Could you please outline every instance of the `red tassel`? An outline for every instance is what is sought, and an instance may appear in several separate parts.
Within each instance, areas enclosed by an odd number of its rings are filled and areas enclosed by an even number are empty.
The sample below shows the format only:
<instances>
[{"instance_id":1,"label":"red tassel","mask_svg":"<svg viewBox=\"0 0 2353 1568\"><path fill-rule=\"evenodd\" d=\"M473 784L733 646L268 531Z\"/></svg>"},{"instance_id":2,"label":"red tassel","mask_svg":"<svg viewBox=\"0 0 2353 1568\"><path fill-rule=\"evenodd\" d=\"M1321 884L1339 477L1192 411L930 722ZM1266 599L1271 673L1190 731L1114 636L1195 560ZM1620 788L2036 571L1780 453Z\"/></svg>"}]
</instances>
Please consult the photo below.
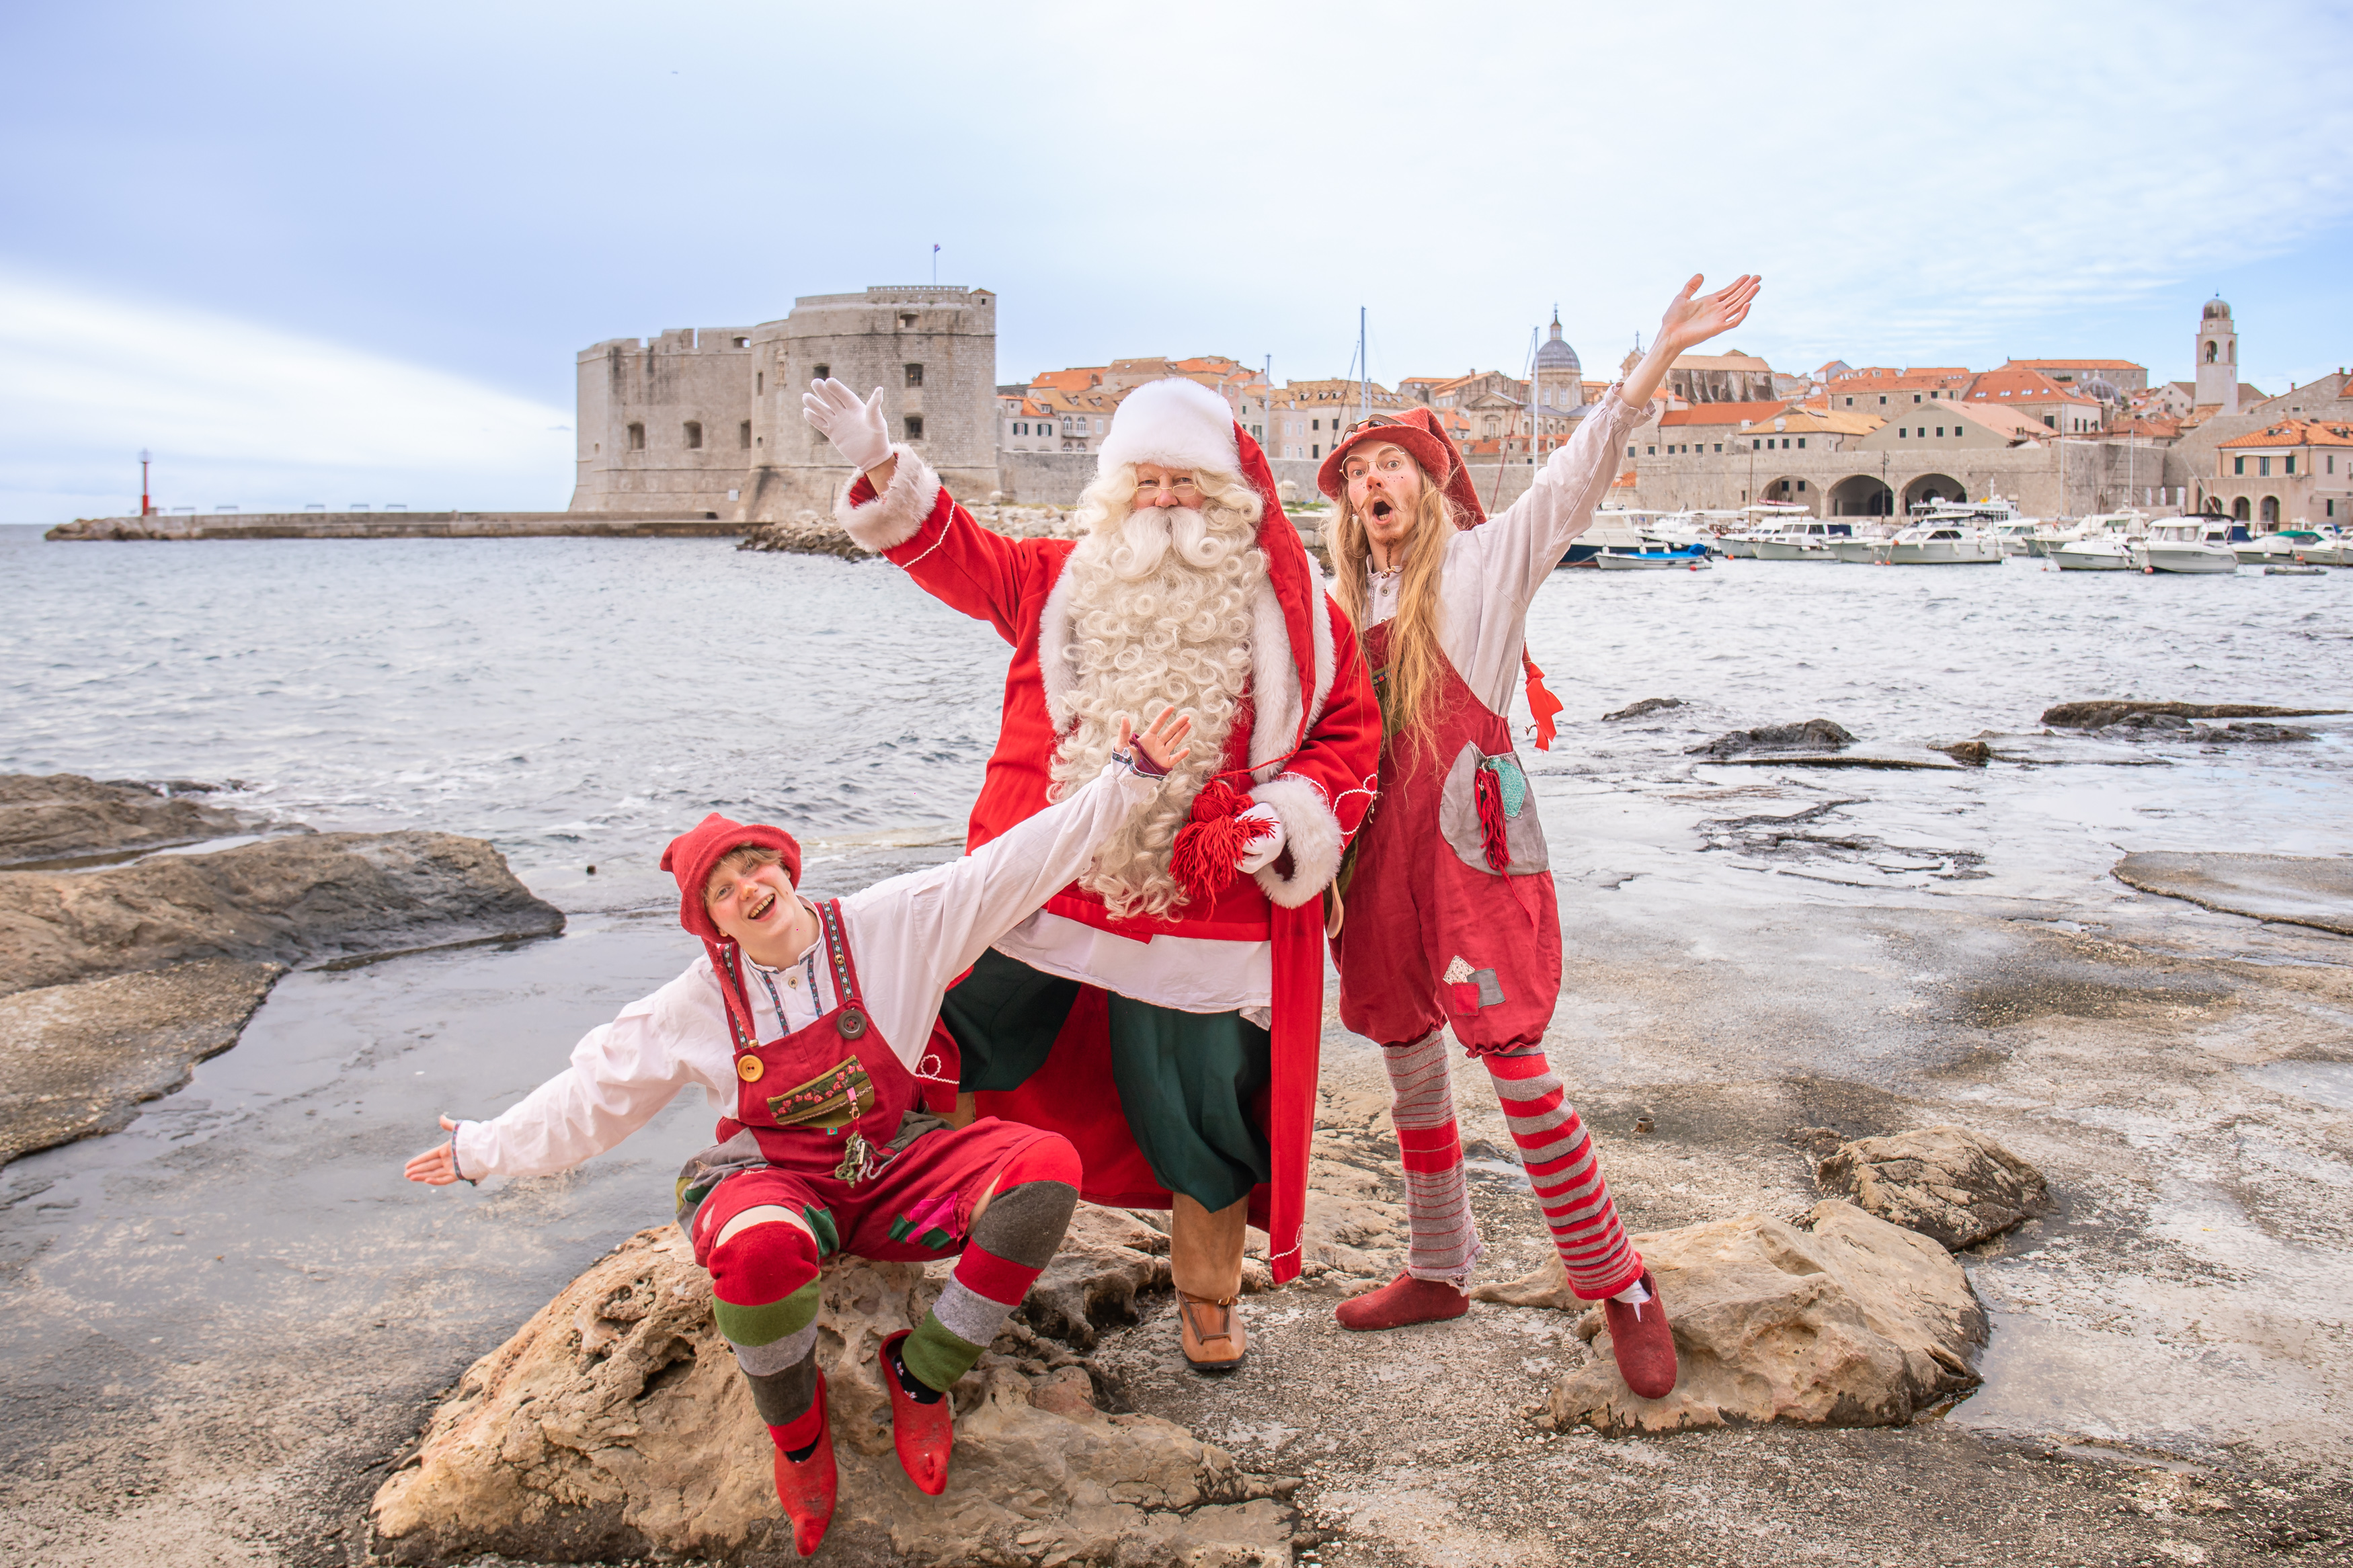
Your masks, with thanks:
<instances>
[{"instance_id":1,"label":"red tassel","mask_svg":"<svg viewBox=\"0 0 2353 1568\"><path fill-rule=\"evenodd\" d=\"M1241 822L1239 816L1254 804L1219 777L1198 792L1190 810L1188 824L1177 833L1172 847L1169 873L1187 895L1187 903L1212 904L1233 881L1240 860L1250 846L1272 835L1272 828L1263 821Z\"/></svg>"},{"instance_id":2,"label":"red tassel","mask_svg":"<svg viewBox=\"0 0 2353 1568\"><path fill-rule=\"evenodd\" d=\"M1491 869L1500 874L1504 872L1511 859L1506 839L1507 826L1499 781L1493 770L1482 765L1475 773L1474 799L1481 827L1484 858Z\"/></svg>"},{"instance_id":3,"label":"red tassel","mask_svg":"<svg viewBox=\"0 0 2353 1568\"><path fill-rule=\"evenodd\" d=\"M1524 647L1522 662L1526 678L1525 691L1534 723L1535 749L1548 751L1557 733L1555 717L1565 705L1546 686L1544 673Z\"/></svg>"}]
</instances>

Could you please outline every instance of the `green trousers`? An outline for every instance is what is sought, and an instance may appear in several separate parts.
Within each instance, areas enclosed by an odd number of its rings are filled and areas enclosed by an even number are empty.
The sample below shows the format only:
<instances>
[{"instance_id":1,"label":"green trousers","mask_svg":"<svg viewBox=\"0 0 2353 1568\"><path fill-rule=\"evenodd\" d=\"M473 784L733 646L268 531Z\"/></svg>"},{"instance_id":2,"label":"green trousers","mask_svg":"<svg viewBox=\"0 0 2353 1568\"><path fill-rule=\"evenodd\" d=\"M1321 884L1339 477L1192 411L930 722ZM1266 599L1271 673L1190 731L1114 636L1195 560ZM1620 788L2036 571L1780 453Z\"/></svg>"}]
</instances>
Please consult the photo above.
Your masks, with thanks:
<instances>
[{"instance_id":1,"label":"green trousers","mask_svg":"<svg viewBox=\"0 0 2353 1568\"><path fill-rule=\"evenodd\" d=\"M1144 1003L1114 994L1108 994L1111 1066L1129 1130L1159 1184L1214 1212L1229 1207L1271 1177L1270 1145L1250 1110L1270 1079L1270 1033L1234 1012L1195 1014ZM992 949L982 955L966 979L948 993L940 1015L961 1050L960 1090L966 1092L1006 1091L1022 1086L1044 1063L1081 991L1080 983L1045 973Z\"/></svg>"}]
</instances>

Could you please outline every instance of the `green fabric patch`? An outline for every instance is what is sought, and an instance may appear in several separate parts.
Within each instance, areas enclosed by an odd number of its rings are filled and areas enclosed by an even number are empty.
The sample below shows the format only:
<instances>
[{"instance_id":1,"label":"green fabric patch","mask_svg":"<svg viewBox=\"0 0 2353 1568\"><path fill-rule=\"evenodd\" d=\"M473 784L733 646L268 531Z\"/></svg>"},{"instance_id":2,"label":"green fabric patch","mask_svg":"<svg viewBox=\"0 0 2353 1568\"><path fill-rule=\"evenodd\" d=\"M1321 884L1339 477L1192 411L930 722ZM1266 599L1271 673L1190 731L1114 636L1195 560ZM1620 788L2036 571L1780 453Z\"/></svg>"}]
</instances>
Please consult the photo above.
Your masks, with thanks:
<instances>
[{"instance_id":1,"label":"green fabric patch","mask_svg":"<svg viewBox=\"0 0 2353 1568\"><path fill-rule=\"evenodd\" d=\"M913 1223L908 1215L901 1215L894 1217L888 1229L889 1236L894 1240L904 1240L912 1230Z\"/></svg>"},{"instance_id":2,"label":"green fabric patch","mask_svg":"<svg viewBox=\"0 0 2353 1568\"><path fill-rule=\"evenodd\" d=\"M819 1290L814 1279L781 1300L749 1307L713 1299L713 1317L723 1335L733 1343L754 1347L768 1344L807 1327L815 1320L819 1305Z\"/></svg>"},{"instance_id":3,"label":"green fabric patch","mask_svg":"<svg viewBox=\"0 0 2353 1568\"><path fill-rule=\"evenodd\" d=\"M926 1386L944 1393L974 1366L984 1347L965 1342L947 1329L934 1312L927 1312L923 1321L901 1343L900 1353L907 1367Z\"/></svg>"},{"instance_id":4,"label":"green fabric patch","mask_svg":"<svg viewBox=\"0 0 2353 1568\"><path fill-rule=\"evenodd\" d=\"M840 1249L839 1236L829 1209L815 1205L804 1205L801 1211L812 1232L821 1258L830 1256Z\"/></svg>"},{"instance_id":5,"label":"green fabric patch","mask_svg":"<svg viewBox=\"0 0 2353 1568\"><path fill-rule=\"evenodd\" d=\"M915 1238L918 1244L927 1248L937 1251L953 1246L955 1238L949 1231L934 1226Z\"/></svg>"},{"instance_id":6,"label":"green fabric patch","mask_svg":"<svg viewBox=\"0 0 2353 1568\"><path fill-rule=\"evenodd\" d=\"M1528 787L1525 776L1514 756L1503 755L1484 758L1482 764L1496 775L1504 814L1507 818L1515 819L1520 816L1526 801Z\"/></svg>"}]
</instances>

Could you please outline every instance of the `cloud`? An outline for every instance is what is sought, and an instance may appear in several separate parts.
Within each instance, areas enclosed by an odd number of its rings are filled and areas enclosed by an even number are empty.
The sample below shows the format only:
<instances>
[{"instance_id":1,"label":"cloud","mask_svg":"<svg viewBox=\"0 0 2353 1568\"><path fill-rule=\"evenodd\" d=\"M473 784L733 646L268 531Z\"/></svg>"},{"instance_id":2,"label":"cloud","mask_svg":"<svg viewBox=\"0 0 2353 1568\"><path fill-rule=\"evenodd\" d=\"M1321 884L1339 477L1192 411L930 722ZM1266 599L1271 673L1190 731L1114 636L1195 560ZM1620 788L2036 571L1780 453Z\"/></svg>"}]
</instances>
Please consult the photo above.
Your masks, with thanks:
<instances>
[{"instance_id":1,"label":"cloud","mask_svg":"<svg viewBox=\"0 0 2353 1568\"><path fill-rule=\"evenodd\" d=\"M0 271L0 521L51 522L71 514L136 509L137 451L153 449L158 504L299 510L305 503L403 502L416 508L561 510L568 501L574 451L570 412L454 375L322 340L182 307L102 295L16 272Z\"/></svg>"}]
</instances>

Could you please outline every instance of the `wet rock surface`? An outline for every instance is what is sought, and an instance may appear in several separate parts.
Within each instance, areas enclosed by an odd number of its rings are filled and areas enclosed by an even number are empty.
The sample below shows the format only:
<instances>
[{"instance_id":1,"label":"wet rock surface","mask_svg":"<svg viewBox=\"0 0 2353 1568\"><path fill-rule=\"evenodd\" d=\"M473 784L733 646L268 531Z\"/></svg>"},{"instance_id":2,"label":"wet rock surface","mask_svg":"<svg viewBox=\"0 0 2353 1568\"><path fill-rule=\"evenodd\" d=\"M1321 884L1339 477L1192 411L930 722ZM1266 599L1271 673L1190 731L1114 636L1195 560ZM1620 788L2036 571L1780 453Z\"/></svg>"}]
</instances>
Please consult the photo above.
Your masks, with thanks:
<instances>
[{"instance_id":1,"label":"wet rock surface","mask_svg":"<svg viewBox=\"0 0 2353 1568\"><path fill-rule=\"evenodd\" d=\"M245 815L204 801L211 787L185 780L152 784L130 781L99 781L74 773L44 775L0 774L0 867L100 857L192 843L255 830Z\"/></svg>"},{"instance_id":2,"label":"wet rock surface","mask_svg":"<svg viewBox=\"0 0 2353 1568\"><path fill-rule=\"evenodd\" d=\"M2108 728L2136 719L2212 720L2268 719L2323 716L2345 713L2347 710L2280 707L2257 704L2207 704L2126 700L2097 700L2058 704L2043 711L2040 722L2060 728L2095 730Z\"/></svg>"},{"instance_id":3,"label":"wet rock surface","mask_svg":"<svg viewBox=\"0 0 2353 1568\"><path fill-rule=\"evenodd\" d=\"M1672 697L1642 699L1622 709L1602 715L1603 721L1620 721L1650 716L1656 713L1680 709L1685 705L1683 700Z\"/></svg>"},{"instance_id":4,"label":"wet rock surface","mask_svg":"<svg viewBox=\"0 0 2353 1568\"><path fill-rule=\"evenodd\" d=\"M462 1562L487 1552L532 1562L691 1555L706 1562L765 1565L797 1560L772 1493L770 1439L710 1318L709 1281L674 1226L643 1231L588 1269L507 1342L471 1367L371 1504L374 1551L402 1564ZM874 1358L883 1337L920 1321L949 1270L841 1259L822 1277L818 1349L840 1477L839 1500L822 1560L838 1563L1290 1563L1294 1479L1242 1473L1226 1454L1166 1420L1126 1410L1102 1371L1066 1344L1014 1325L955 1388L956 1443L946 1492L926 1498L903 1476L892 1446L889 1404ZM1120 1278L1096 1292L1066 1276L1064 1289L1114 1303L1128 1287L1115 1254L1133 1220L1095 1210L1079 1250L1097 1252Z\"/></svg>"},{"instance_id":5,"label":"wet rock surface","mask_svg":"<svg viewBox=\"0 0 2353 1568\"><path fill-rule=\"evenodd\" d=\"M1733 731L1700 745L1685 748L1686 754L1714 757L1727 757L1765 751L1835 752L1855 744L1856 736L1830 719L1817 718L1799 722Z\"/></svg>"},{"instance_id":6,"label":"wet rock surface","mask_svg":"<svg viewBox=\"0 0 2353 1568\"><path fill-rule=\"evenodd\" d=\"M2353 935L2353 858L2244 854L2145 852L2129 855L2116 863L2112 873L2118 880L2144 891L2181 899L2210 910Z\"/></svg>"},{"instance_id":7,"label":"wet rock surface","mask_svg":"<svg viewBox=\"0 0 2353 1568\"><path fill-rule=\"evenodd\" d=\"M0 872L0 930L8 940L0 956L0 994L204 958L299 963L475 941L547 935L563 930L563 913L530 893L488 841L446 834L406 830L389 834L320 834L284 837L201 855L160 856L127 867L86 873Z\"/></svg>"},{"instance_id":8,"label":"wet rock surface","mask_svg":"<svg viewBox=\"0 0 2353 1568\"><path fill-rule=\"evenodd\" d=\"M1834 1199L1818 1205L1797 1224L1754 1214L1633 1238L1656 1281L1674 1332L1680 1370L1677 1386L1662 1400L1642 1400L1627 1389L1616 1368L1603 1314L1570 1295L1556 1257L1527 1279L1475 1289L1476 1300L1580 1311L1577 1335L1593 1345L1594 1358L1559 1380L1547 1397L1546 1416L1555 1426L1579 1423L1613 1435L1779 1421L1833 1426L1897 1426L1977 1381L1968 1362L1986 1334L1986 1318L1962 1270L1938 1246Z\"/></svg>"},{"instance_id":9,"label":"wet rock surface","mask_svg":"<svg viewBox=\"0 0 2353 1568\"><path fill-rule=\"evenodd\" d=\"M2043 1173L1992 1140L1964 1126L1942 1125L1845 1143L1825 1155L1817 1168L1817 1179L1825 1192L1852 1201L1872 1215L1925 1235L1952 1251L1981 1243L2042 1212L2050 1205Z\"/></svg>"},{"instance_id":10,"label":"wet rock surface","mask_svg":"<svg viewBox=\"0 0 2353 1568\"><path fill-rule=\"evenodd\" d=\"M207 959L159 970L0 995L0 1165L35 1150L121 1128L136 1114L136 1106L176 1089L187 1081L195 1063L233 1046L247 1021L284 970L278 964Z\"/></svg>"}]
</instances>

